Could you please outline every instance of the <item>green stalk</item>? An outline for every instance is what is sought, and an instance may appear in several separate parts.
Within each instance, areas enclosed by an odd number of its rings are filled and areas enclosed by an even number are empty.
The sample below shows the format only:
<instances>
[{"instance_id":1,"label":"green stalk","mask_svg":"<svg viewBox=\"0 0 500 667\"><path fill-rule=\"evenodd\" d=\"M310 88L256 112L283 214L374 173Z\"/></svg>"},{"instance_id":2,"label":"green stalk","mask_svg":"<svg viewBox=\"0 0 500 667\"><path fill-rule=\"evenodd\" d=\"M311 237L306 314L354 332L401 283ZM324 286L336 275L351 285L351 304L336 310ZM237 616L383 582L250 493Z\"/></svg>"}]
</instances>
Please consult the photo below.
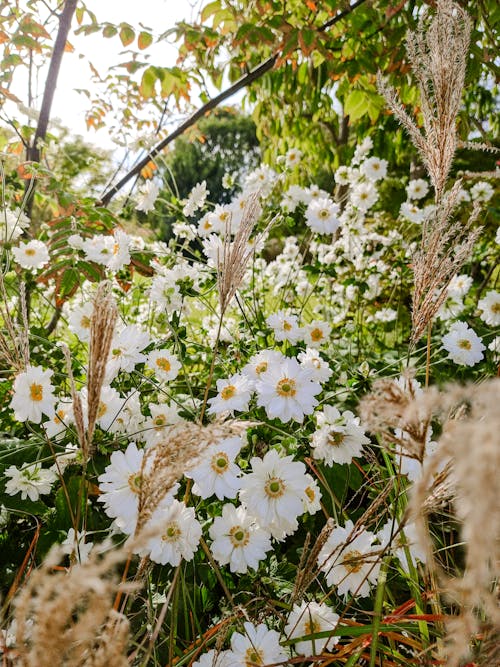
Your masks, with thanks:
<instances>
[{"instance_id":1,"label":"green stalk","mask_svg":"<svg viewBox=\"0 0 500 667\"><path fill-rule=\"evenodd\" d=\"M389 559L385 558L382 562L378 578L378 582L376 594L373 625L369 667L375 667L376 657L377 657L378 637L385 594L385 589Z\"/></svg>"}]
</instances>

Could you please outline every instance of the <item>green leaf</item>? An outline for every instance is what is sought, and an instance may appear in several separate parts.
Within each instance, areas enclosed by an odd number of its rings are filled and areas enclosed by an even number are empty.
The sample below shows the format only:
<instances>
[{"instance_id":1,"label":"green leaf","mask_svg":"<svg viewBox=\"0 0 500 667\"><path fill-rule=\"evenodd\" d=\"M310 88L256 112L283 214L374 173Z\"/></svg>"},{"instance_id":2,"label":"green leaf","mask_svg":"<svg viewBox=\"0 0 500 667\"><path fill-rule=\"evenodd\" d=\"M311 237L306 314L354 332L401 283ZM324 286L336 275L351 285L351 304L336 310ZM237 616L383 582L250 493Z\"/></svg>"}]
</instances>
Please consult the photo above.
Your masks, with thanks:
<instances>
[{"instance_id":1,"label":"green leaf","mask_svg":"<svg viewBox=\"0 0 500 667\"><path fill-rule=\"evenodd\" d=\"M215 0L204 7L201 13L201 21L204 22L212 15L217 12L220 8L220 0Z\"/></svg>"},{"instance_id":2,"label":"green leaf","mask_svg":"<svg viewBox=\"0 0 500 667\"><path fill-rule=\"evenodd\" d=\"M144 72L141 81L140 87L140 91L141 95L145 98L149 98L154 96L155 92L155 85L158 77L156 69L150 65Z\"/></svg>"},{"instance_id":3,"label":"green leaf","mask_svg":"<svg viewBox=\"0 0 500 667\"><path fill-rule=\"evenodd\" d=\"M119 35L123 46L127 46L133 42L135 38L135 31L130 25L126 24L122 24L121 26Z\"/></svg>"},{"instance_id":4,"label":"green leaf","mask_svg":"<svg viewBox=\"0 0 500 667\"><path fill-rule=\"evenodd\" d=\"M106 38L110 38L116 35L118 31L117 27L113 25L109 24L107 24L103 29L103 36Z\"/></svg>"},{"instance_id":5,"label":"green leaf","mask_svg":"<svg viewBox=\"0 0 500 667\"><path fill-rule=\"evenodd\" d=\"M141 31L138 37L138 46L140 50L143 50L147 48L151 45L153 41L153 37L151 33L145 31Z\"/></svg>"},{"instance_id":6,"label":"green leaf","mask_svg":"<svg viewBox=\"0 0 500 667\"><path fill-rule=\"evenodd\" d=\"M350 117L351 123L356 121L369 111L365 92L360 90L352 90L344 101L344 113Z\"/></svg>"}]
</instances>

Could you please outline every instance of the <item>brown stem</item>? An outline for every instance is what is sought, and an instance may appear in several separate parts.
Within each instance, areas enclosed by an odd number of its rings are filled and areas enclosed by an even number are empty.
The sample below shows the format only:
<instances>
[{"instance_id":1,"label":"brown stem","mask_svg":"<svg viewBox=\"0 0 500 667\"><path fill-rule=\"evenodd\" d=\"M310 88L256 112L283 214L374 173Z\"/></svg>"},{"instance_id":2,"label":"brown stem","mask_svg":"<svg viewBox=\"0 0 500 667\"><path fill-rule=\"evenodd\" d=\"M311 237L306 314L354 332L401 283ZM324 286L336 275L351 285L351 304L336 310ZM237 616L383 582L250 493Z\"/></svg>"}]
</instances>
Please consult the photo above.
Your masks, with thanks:
<instances>
[{"instance_id":1,"label":"brown stem","mask_svg":"<svg viewBox=\"0 0 500 667\"><path fill-rule=\"evenodd\" d=\"M426 358L425 381L425 388L429 387L430 371L431 347L431 339L432 321L428 323L427 336Z\"/></svg>"},{"instance_id":2,"label":"brown stem","mask_svg":"<svg viewBox=\"0 0 500 667\"><path fill-rule=\"evenodd\" d=\"M273 68L281 52L276 52L244 76L239 79L231 86L198 109L170 134L150 150L151 151L129 171L123 177L117 184L104 193L98 205L107 206L111 200L126 184L129 180L135 176L169 144L193 125L209 111L213 109L240 90L248 86ZM318 32L323 32L347 16L355 9L367 0L358 0L349 7L326 22L317 29Z\"/></svg>"}]
</instances>

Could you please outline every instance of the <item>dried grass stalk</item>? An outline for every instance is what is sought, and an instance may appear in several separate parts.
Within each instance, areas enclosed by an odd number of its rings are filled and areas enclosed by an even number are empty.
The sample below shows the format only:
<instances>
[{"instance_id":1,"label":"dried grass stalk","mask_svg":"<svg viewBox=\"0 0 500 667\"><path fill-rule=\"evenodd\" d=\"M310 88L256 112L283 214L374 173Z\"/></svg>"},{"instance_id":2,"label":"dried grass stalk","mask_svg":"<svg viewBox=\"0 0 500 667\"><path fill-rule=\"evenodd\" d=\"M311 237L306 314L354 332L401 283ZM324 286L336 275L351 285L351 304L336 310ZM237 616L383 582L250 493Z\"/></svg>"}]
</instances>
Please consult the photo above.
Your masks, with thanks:
<instances>
[{"instance_id":1,"label":"dried grass stalk","mask_svg":"<svg viewBox=\"0 0 500 667\"><path fill-rule=\"evenodd\" d=\"M79 445L85 459L87 454L87 443L83 408L80 395L76 390L72 368L70 351L67 345L63 342L62 348L65 359L67 372L70 383L70 391L72 399L73 411L75 428L77 435Z\"/></svg>"},{"instance_id":2,"label":"dried grass stalk","mask_svg":"<svg viewBox=\"0 0 500 667\"><path fill-rule=\"evenodd\" d=\"M0 330L0 359L4 359L3 369L12 369L19 373L25 370L26 366L29 362L29 346L28 339L29 329L25 326L21 329L11 316L9 308L9 300L5 285L3 274L0 271L0 316L4 330Z\"/></svg>"},{"instance_id":3,"label":"dried grass stalk","mask_svg":"<svg viewBox=\"0 0 500 667\"><path fill-rule=\"evenodd\" d=\"M414 287L412 298L412 324L411 345L415 345L421 337L443 303L446 299L448 286L451 280L471 255L482 228L472 228L480 212L479 206L475 206L468 221L464 224L461 220L453 222L451 218L458 201L458 196L461 186L460 180L441 199L430 217L423 221L421 243L413 261Z\"/></svg>"},{"instance_id":4,"label":"dried grass stalk","mask_svg":"<svg viewBox=\"0 0 500 667\"><path fill-rule=\"evenodd\" d=\"M449 578L434 558L427 562L439 575L443 588L461 610L459 615L450 618L447 624L449 645L447 666L456 667L469 649L470 637L480 630L479 617L481 611L487 615L494 635L500 631L500 612L492 584L500 575L500 497L497 490L498 474L500 467L500 448L497 443L500 430L500 414L498 410L500 399L500 379L494 379L479 385L464 387L452 386L441 392L434 388L426 391L410 408L410 413L424 409L453 416L445 421L437 452L424 470L422 478L415 484L410 507L412 516L420 528L421 539L428 543L428 551L432 551L432 542L427 531L425 510L433 477L446 460L451 460L452 472L449 478L454 487L454 506L461 525L461 536L466 548L464 572L462 578Z\"/></svg>"},{"instance_id":5,"label":"dried grass stalk","mask_svg":"<svg viewBox=\"0 0 500 667\"><path fill-rule=\"evenodd\" d=\"M378 75L379 90L395 115L408 132L420 154L429 174L438 201L443 193L458 143L456 119L460 108L470 41L471 23L469 16L459 5L449 0L437 0L437 10L429 24L425 14L420 21L417 31L407 33L407 49L408 57L420 91L420 101L423 119L423 133L418 127L415 121L408 115L400 101L397 92Z\"/></svg>"},{"instance_id":6,"label":"dried grass stalk","mask_svg":"<svg viewBox=\"0 0 500 667\"><path fill-rule=\"evenodd\" d=\"M243 280L247 265L254 252L254 247L249 242L253 230L262 210L259 201L259 192L250 194L245 205L241 222L233 241L231 241L231 218L227 219L223 245L222 256L217 259L217 284L221 316L222 317Z\"/></svg>"},{"instance_id":7,"label":"dried grass stalk","mask_svg":"<svg viewBox=\"0 0 500 667\"><path fill-rule=\"evenodd\" d=\"M16 664L22 667L113 667L123 667L127 666L126 649L129 638L127 618L112 610L115 591L126 586L117 583L117 578L113 573L114 567L127 556L123 549L114 549L101 558L95 554L85 564L76 564L67 571L56 569L62 555L60 548L54 548L41 566L32 573L15 601L16 646L15 651L18 657Z\"/></svg>"},{"instance_id":8,"label":"dried grass stalk","mask_svg":"<svg viewBox=\"0 0 500 667\"><path fill-rule=\"evenodd\" d=\"M104 281L99 286L95 294L93 312L91 317L87 392L87 409L88 417L86 458L91 455L92 440L99 409L101 392L105 376L106 366L111 346L118 313L115 300L112 294L110 284Z\"/></svg>"}]
</instances>

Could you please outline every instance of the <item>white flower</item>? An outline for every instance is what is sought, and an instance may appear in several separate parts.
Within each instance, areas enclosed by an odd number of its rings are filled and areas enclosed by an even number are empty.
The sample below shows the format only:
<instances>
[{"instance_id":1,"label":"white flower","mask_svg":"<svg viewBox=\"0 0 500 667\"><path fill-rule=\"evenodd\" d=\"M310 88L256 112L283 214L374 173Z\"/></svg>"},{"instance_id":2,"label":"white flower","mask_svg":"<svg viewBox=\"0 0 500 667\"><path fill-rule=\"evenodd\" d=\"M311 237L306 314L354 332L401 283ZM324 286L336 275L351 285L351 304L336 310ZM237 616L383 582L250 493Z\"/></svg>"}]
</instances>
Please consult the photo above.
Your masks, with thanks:
<instances>
[{"instance_id":1,"label":"white flower","mask_svg":"<svg viewBox=\"0 0 500 667\"><path fill-rule=\"evenodd\" d=\"M325 573L327 584L336 587L338 596L350 593L354 596L367 597L370 592L370 584L376 583L380 567L379 556L371 545L377 536L363 529L359 532L355 532L353 523L349 519L344 528L338 527L332 531L318 557L318 564L321 570Z\"/></svg>"},{"instance_id":2,"label":"white flower","mask_svg":"<svg viewBox=\"0 0 500 667\"><path fill-rule=\"evenodd\" d=\"M139 551L141 556L149 555L150 559L157 563L175 566L179 565L182 559L188 561L192 560L199 544L202 533L202 528L195 516L194 508L188 507L182 502L172 499L168 506L161 506L156 510L147 526L159 530L159 535L149 539L145 547Z\"/></svg>"},{"instance_id":3,"label":"white flower","mask_svg":"<svg viewBox=\"0 0 500 667\"><path fill-rule=\"evenodd\" d=\"M309 602L304 601L299 605L295 604L288 617L284 631L287 639L293 639L334 630L338 624L339 616L331 610L329 606L323 603L319 604L313 601ZM339 640L338 636L315 638L307 640L299 641L295 644L295 649L298 655L312 656L317 655L326 650L331 650Z\"/></svg>"},{"instance_id":4,"label":"white flower","mask_svg":"<svg viewBox=\"0 0 500 667\"><path fill-rule=\"evenodd\" d=\"M216 651L215 649L212 649L200 656L199 660L192 663L192 667L232 667L228 660L230 651Z\"/></svg>"},{"instance_id":5,"label":"white flower","mask_svg":"<svg viewBox=\"0 0 500 667\"><path fill-rule=\"evenodd\" d=\"M229 656L229 664L233 667L254 667L262 664L262 666L285 662L287 657L280 646L279 641L279 634L273 630L268 630L264 624L260 624L256 626L249 622L244 622L244 634L234 632L231 638L231 655Z\"/></svg>"},{"instance_id":6,"label":"white flower","mask_svg":"<svg viewBox=\"0 0 500 667\"><path fill-rule=\"evenodd\" d=\"M295 358L287 358L279 365L272 365L266 372L262 373L255 385L257 396L257 406L265 408L267 416L271 419L277 418L284 422L294 420L302 423L305 415L311 415L318 403L315 395L321 392L321 385L311 379L312 371L300 365Z\"/></svg>"},{"instance_id":7,"label":"white flower","mask_svg":"<svg viewBox=\"0 0 500 667\"><path fill-rule=\"evenodd\" d=\"M71 561L75 561L80 563L84 563L88 561L90 552L94 546L92 542L85 543L85 533L76 532L76 538L74 528L70 528L65 539L61 544L62 552L69 555Z\"/></svg>"},{"instance_id":8,"label":"white flower","mask_svg":"<svg viewBox=\"0 0 500 667\"><path fill-rule=\"evenodd\" d=\"M488 346L488 349L497 355L500 354L500 336L496 336L490 343Z\"/></svg>"},{"instance_id":9,"label":"white flower","mask_svg":"<svg viewBox=\"0 0 500 667\"><path fill-rule=\"evenodd\" d=\"M500 245L500 225L497 229L495 238L495 242Z\"/></svg>"},{"instance_id":10,"label":"white flower","mask_svg":"<svg viewBox=\"0 0 500 667\"><path fill-rule=\"evenodd\" d=\"M473 185L470 191L472 201L477 202L487 202L493 197L494 191L493 187L488 183L484 181L479 181Z\"/></svg>"},{"instance_id":11,"label":"white flower","mask_svg":"<svg viewBox=\"0 0 500 667\"><path fill-rule=\"evenodd\" d=\"M377 533L377 537L381 544L382 548L389 546L394 555L398 558L404 571L409 574L410 572L410 564L418 560L425 564L426 560L426 549L420 544L417 527L414 523L406 523L403 528L390 521Z\"/></svg>"},{"instance_id":12,"label":"white flower","mask_svg":"<svg viewBox=\"0 0 500 667\"><path fill-rule=\"evenodd\" d=\"M121 371L128 372L132 372L137 364L144 362L147 357L141 351L151 343L150 338L148 333L142 330L136 325L128 325L121 332L114 336L112 342L106 371L108 380L115 377Z\"/></svg>"},{"instance_id":13,"label":"white flower","mask_svg":"<svg viewBox=\"0 0 500 667\"><path fill-rule=\"evenodd\" d=\"M303 334L303 330L298 326L297 317L280 310L266 318L266 324L273 329L274 337L277 342L286 341L293 343L295 343L300 340Z\"/></svg>"},{"instance_id":14,"label":"white flower","mask_svg":"<svg viewBox=\"0 0 500 667\"><path fill-rule=\"evenodd\" d=\"M500 293L494 290L490 290L486 294L478 303L479 310L482 311L480 317L486 324L497 327L500 326Z\"/></svg>"},{"instance_id":15,"label":"white flower","mask_svg":"<svg viewBox=\"0 0 500 667\"><path fill-rule=\"evenodd\" d=\"M458 298L464 297L469 291L473 283L473 278L465 274L455 275L450 282L447 289L448 294L453 297Z\"/></svg>"},{"instance_id":16,"label":"white flower","mask_svg":"<svg viewBox=\"0 0 500 667\"><path fill-rule=\"evenodd\" d=\"M386 160L375 157L370 157L363 161L360 167L360 173L364 175L368 180L375 182L386 177L387 171L387 167L388 163Z\"/></svg>"},{"instance_id":17,"label":"white flower","mask_svg":"<svg viewBox=\"0 0 500 667\"><path fill-rule=\"evenodd\" d=\"M30 421L36 423L40 423L43 414L50 418L54 416L56 399L53 394L54 387L50 383L50 379L53 373L53 370L44 370L39 366L35 367L28 365L25 372L19 373L16 377L13 384L14 394L9 407L14 410L16 420L21 421Z\"/></svg>"},{"instance_id":18,"label":"white flower","mask_svg":"<svg viewBox=\"0 0 500 667\"><path fill-rule=\"evenodd\" d=\"M442 337L442 342L443 348L449 353L448 357L455 363L461 365L473 366L484 358L483 351L486 349L482 342L481 338L463 321L457 321L451 327L449 333Z\"/></svg>"},{"instance_id":19,"label":"white flower","mask_svg":"<svg viewBox=\"0 0 500 667\"><path fill-rule=\"evenodd\" d=\"M66 400L66 402L60 401L51 420L43 422L42 424L48 437L53 438L65 432L69 424L73 423L73 406L71 401Z\"/></svg>"},{"instance_id":20,"label":"white flower","mask_svg":"<svg viewBox=\"0 0 500 667\"><path fill-rule=\"evenodd\" d=\"M285 155L285 163L287 168L293 168L299 164L302 157L302 152L297 149L289 149Z\"/></svg>"},{"instance_id":21,"label":"white flower","mask_svg":"<svg viewBox=\"0 0 500 667\"><path fill-rule=\"evenodd\" d=\"M350 168L345 165L341 165L336 171L334 175L334 179L336 184L341 185L350 185Z\"/></svg>"},{"instance_id":22,"label":"white flower","mask_svg":"<svg viewBox=\"0 0 500 667\"><path fill-rule=\"evenodd\" d=\"M448 293L447 297L440 307L436 314L437 318L443 321L445 321L456 317L464 310L465 306L461 298L453 294Z\"/></svg>"},{"instance_id":23,"label":"white flower","mask_svg":"<svg viewBox=\"0 0 500 667\"><path fill-rule=\"evenodd\" d=\"M181 309L182 304L182 298L179 287L176 283L173 275L170 274L165 276L159 275L153 277L149 294L152 301L169 312Z\"/></svg>"},{"instance_id":24,"label":"white flower","mask_svg":"<svg viewBox=\"0 0 500 667\"><path fill-rule=\"evenodd\" d=\"M137 519L139 494L141 489L142 481L141 469L144 451L138 449L135 443L130 442L125 452L116 451L111 454L110 463L105 469L104 473L98 477L101 494L97 500L104 504L105 511L108 516L114 518L116 524L123 533L131 534L135 531Z\"/></svg>"},{"instance_id":25,"label":"white flower","mask_svg":"<svg viewBox=\"0 0 500 667\"><path fill-rule=\"evenodd\" d=\"M122 230L116 229L113 236L114 242L112 252L106 265L109 270L114 272L118 272L124 267L129 265L131 261L130 250L132 243L132 238Z\"/></svg>"},{"instance_id":26,"label":"white flower","mask_svg":"<svg viewBox=\"0 0 500 667\"><path fill-rule=\"evenodd\" d=\"M104 385L101 390L99 404L97 414L97 423L102 430L113 432L119 430L119 426L115 423L119 414L123 410L124 400L119 394L117 390L109 386ZM86 414L87 400L87 388L85 387L80 392L85 412Z\"/></svg>"},{"instance_id":27,"label":"white flower","mask_svg":"<svg viewBox=\"0 0 500 667\"><path fill-rule=\"evenodd\" d=\"M186 476L194 480L193 493L205 499L215 494L219 500L226 498L235 498L240 487L241 470L234 462L243 445L241 437L225 438L218 443L210 446L201 453L201 459L196 466L186 472Z\"/></svg>"},{"instance_id":28,"label":"white flower","mask_svg":"<svg viewBox=\"0 0 500 667\"><path fill-rule=\"evenodd\" d=\"M159 194L160 188L158 184L152 180L148 180L140 186L137 198L136 210L144 212L148 212L154 210L155 202Z\"/></svg>"},{"instance_id":29,"label":"white flower","mask_svg":"<svg viewBox=\"0 0 500 667\"><path fill-rule=\"evenodd\" d=\"M309 482L306 475L305 465L301 462L294 461L292 456L280 457L276 450L269 450L262 459L254 456L251 460L252 472L244 476L241 480L240 500L245 506L250 514L256 517L260 525L278 539L295 531L298 526L297 519L304 511L303 505L305 492Z\"/></svg>"},{"instance_id":30,"label":"white flower","mask_svg":"<svg viewBox=\"0 0 500 667\"><path fill-rule=\"evenodd\" d=\"M309 204L305 213L307 226L314 231L323 234L332 234L338 229L340 222L338 215L340 210L340 206L328 198L313 199Z\"/></svg>"},{"instance_id":31,"label":"white flower","mask_svg":"<svg viewBox=\"0 0 500 667\"><path fill-rule=\"evenodd\" d=\"M242 374L248 377L253 384L259 379L261 375L267 371L270 365L280 364L285 357L280 351L266 349L268 350L263 350L252 356L242 370Z\"/></svg>"},{"instance_id":32,"label":"white flower","mask_svg":"<svg viewBox=\"0 0 500 667\"><path fill-rule=\"evenodd\" d=\"M304 511L312 515L321 509L321 494L319 486L316 480L310 475L306 473L306 477L308 485L305 490L304 501Z\"/></svg>"},{"instance_id":33,"label":"white flower","mask_svg":"<svg viewBox=\"0 0 500 667\"><path fill-rule=\"evenodd\" d=\"M0 242L10 242L14 241L20 237L25 229L26 229L31 225L29 218L18 208L13 211L5 207L0 213Z\"/></svg>"},{"instance_id":34,"label":"white flower","mask_svg":"<svg viewBox=\"0 0 500 667\"><path fill-rule=\"evenodd\" d=\"M112 424L112 430L116 433L126 433L131 436L137 436L144 421L144 417L141 412L141 407L139 397L139 391L135 390L130 390L127 395L123 398L123 402L121 408Z\"/></svg>"},{"instance_id":35,"label":"white flower","mask_svg":"<svg viewBox=\"0 0 500 667\"><path fill-rule=\"evenodd\" d=\"M166 429L173 424L179 423L182 419L178 414L177 406L164 403L165 404L150 404L148 406L151 416L144 421L143 426L142 439L146 442L147 448L161 442L164 438Z\"/></svg>"},{"instance_id":36,"label":"white flower","mask_svg":"<svg viewBox=\"0 0 500 667\"><path fill-rule=\"evenodd\" d=\"M53 483L57 478L57 474L53 470L42 468L40 463L36 463L24 465L20 469L13 465L5 470L5 475L11 478L6 482L5 489L6 493L10 495L21 493L22 501L29 497L32 502L39 500L40 495L49 494Z\"/></svg>"},{"instance_id":37,"label":"white flower","mask_svg":"<svg viewBox=\"0 0 500 667\"><path fill-rule=\"evenodd\" d=\"M360 425L360 420L349 411L341 413L336 407L326 405L323 411L316 414L318 429L313 433L311 444L314 458L322 461L328 466L333 466L334 463L343 464L351 463L353 458L361 456L363 446L370 442Z\"/></svg>"},{"instance_id":38,"label":"white flower","mask_svg":"<svg viewBox=\"0 0 500 667\"><path fill-rule=\"evenodd\" d=\"M181 368L181 364L175 356L166 349L158 349L150 352L147 357L146 366L151 369L160 380L168 381L173 380L176 378Z\"/></svg>"},{"instance_id":39,"label":"white flower","mask_svg":"<svg viewBox=\"0 0 500 667\"><path fill-rule=\"evenodd\" d=\"M243 184L243 190L248 193L259 192L261 197L265 197L270 194L277 176L276 172L267 165L262 164L260 167L247 174Z\"/></svg>"},{"instance_id":40,"label":"white flower","mask_svg":"<svg viewBox=\"0 0 500 667\"><path fill-rule=\"evenodd\" d=\"M374 321L383 322L389 322L394 321L397 317L397 311L393 309L389 308L379 308L375 313L373 317Z\"/></svg>"},{"instance_id":41,"label":"white flower","mask_svg":"<svg viewBox=\"0 0 500 667\"><path fill-rule=\"evenodd\" d=\"M48 263L50 258L48 248L44 242L37 240L33 240L26 243L20 243L18 247L13 247L12 250L15 260L24 268L29 269L40 269Z\"/></svg>"},{"instance_id":42,"label":"white flower","mask_svg":"<svg viewBox=\"0 0 500 667\"><path fill-rule=\"evenodd\" d=\"M429 190L428 182L423 179L415 179L410 181L406 189L408 200L416 200L423 199L427 194Z\"/></svg>"},{"instance_id":43,"label":"white flower","mask_svg":"<svg viewBox=\"0 0 500 667\"><path fill-rule=\"evenodd\" d=\"M86 259L102 265L107 266L114 254L115 248L115 241L113 236L101 234L85 239L82 245L82 250L84 251Z\"/></svg>"},{"instance_id":44,"label":"white flower","mask_svg":"<svg viewBox=\"0 0 500 667\"><path fill-rule=\"evenodd\" d=\"M378 191L370 181L356 184L351 193L351 204L362 211L367 211L378 201Z\"/></svg>"},{"instance_id":45,"label":"white flower","mask_svg":"<svg viewBox=\"0 0 500 667\"><path fill-rule=\"evenodd\" d=\"M90 334L91 318L93 310L93 304L90 300L85 303L75 307L71 312L68 319L68 325L70 330L83 342L89 342L90 338Z\"/></svg>"},{"instance_id":46,"label":"white flower","mask_svg":"<svg viewBox=\"0 0 500 667\"><path fill-rule=\"evenodd\" d=\"M316 350L308 347L305 352L300 352L297 357L301 366L311 372L311 380L315 382L323 383L329 380L333 373L328 363L320 357L319 352Z\"/></svg>"},{"instance_id":47,"label":"white flower","mask_svg":"<svg viewBox=\"0 0 500 667\"><path fill-rule=\"evenodd\" d=\"M228 379L218 379L216 385L218 394L208 401L209 407L207 414L218 414L228 411L233 415L235 410L239 411L243 411L247 410L251 395L251 383L245 375L235 374Z\"/></svg>"},{"instance_id":48,"label":"white flower","mask_svg":"<svg viewBox=\"0 0 500 667\"><path fill-rule=\"evenodd\" d=\"M248 568L257 569L261 560L265 559L267 552L272 549L270 534L255 523L255 518L248 514L244 507L237 508L230 504L225 504L222 509L222 516L216 517L209 531L210 537L213 541L211 547L213 555L216 561L223 565L229 564L231 572L240 573L246 573Z\"/></svg>"},{"instance_id":49,"label":"white flower","mask_svg":"<svg viewBox=\"0 0 500 667\"><path fill-rule=\"evenodd\" d=\"M196 237L196 229L193 225L188 223L184 221L179 221L172 224L172 230L175 236L189 240L194 240Z\"/></svg>"},{"instance_id":50,"label":"white flower","mask_svg":"<svg viewBox=\"0 0 500 667\"><path fill-rule=\"evenodd\" d=\"M405 202L401 204L400 211L400 216L411 222L417 224L421 224L425 218L425 210L410 202Z\"/></svg>"},{"instance_id":51,"label":"white flower","mask_svg":"<svg viewBox=\"0 0 500 667\"><path fill-rule=\"evenodd\" d=\"M183 210L183 214L188 217L193 215L194 212L199 209L202 208L205 202L208 192L206 185L206 181L202 181L201 183L197 183L193 188L190 193L185 203Z\"/></svg>"},{"instance_id":52,"label":"white flower","mask_svg":"<svg viewBox=\"0 0 500 667\"><path fill-rule=\"evenodd\" d=\"M303 339L308 347L316 348L329 341L328 340L331 332L331 326L327 323L319 320L315 320L304 327Z\"/></svg>"}]
</instances>

